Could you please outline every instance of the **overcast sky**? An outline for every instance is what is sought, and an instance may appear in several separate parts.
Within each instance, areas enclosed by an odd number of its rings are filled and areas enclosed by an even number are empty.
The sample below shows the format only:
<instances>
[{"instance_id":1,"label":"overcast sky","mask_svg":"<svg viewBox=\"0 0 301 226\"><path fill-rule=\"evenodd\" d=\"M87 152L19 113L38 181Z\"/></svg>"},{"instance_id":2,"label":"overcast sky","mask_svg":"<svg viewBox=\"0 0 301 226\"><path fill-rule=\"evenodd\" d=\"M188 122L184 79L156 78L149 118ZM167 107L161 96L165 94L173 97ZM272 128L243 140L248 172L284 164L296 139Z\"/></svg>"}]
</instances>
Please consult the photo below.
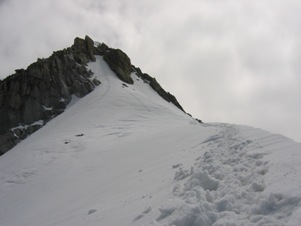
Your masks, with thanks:
<instances>
[{"instance_id":1,"label":"overcast sky","mask_svg":"<svg viewBox=\"0 0 301 226\"><path fill-rule=\"evenodd\" d=\"M25 0L0 0L0 78L4 78L19 68L25 68L39 57L46 58L54 51L70 46L76 36L83 37L87 34L93 39L105 43L111 47L120 48L129 55L133 64L157 79L165 89L175 95L186 111L206 122L224 122L249 125L285 135L301 143L301 0L159 0Z\"/></svg>"}]
</instances>

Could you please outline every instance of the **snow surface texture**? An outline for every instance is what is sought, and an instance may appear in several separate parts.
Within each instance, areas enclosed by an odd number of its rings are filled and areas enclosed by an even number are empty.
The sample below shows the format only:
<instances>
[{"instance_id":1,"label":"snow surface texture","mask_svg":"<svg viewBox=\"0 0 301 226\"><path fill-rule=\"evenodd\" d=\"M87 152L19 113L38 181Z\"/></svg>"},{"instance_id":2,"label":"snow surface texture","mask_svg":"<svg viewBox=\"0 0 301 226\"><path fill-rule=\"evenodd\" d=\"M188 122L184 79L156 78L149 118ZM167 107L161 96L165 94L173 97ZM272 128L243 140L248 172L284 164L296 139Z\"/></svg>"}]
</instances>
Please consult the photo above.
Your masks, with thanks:
<instances>
[{"instance_id":1,"label":"snow surface texture","mask_svg":"<svg viewBox=\"0 0 301 226\"><path fill-rule=\"evenodd\" d=\"M0 225L10 226L55 225L74 226L91 225L118 226L122 225L191 226L289 225L301 225L301 145L285 137L249 127L217 123L213 124L200 124L160 97L142 80L133 74L134 85L125 85L117 78L100 57L95 62L88 65L102 83L95 91L83 98L74 100L67 110L0 158Z\"/></svg>"}]
</instances>

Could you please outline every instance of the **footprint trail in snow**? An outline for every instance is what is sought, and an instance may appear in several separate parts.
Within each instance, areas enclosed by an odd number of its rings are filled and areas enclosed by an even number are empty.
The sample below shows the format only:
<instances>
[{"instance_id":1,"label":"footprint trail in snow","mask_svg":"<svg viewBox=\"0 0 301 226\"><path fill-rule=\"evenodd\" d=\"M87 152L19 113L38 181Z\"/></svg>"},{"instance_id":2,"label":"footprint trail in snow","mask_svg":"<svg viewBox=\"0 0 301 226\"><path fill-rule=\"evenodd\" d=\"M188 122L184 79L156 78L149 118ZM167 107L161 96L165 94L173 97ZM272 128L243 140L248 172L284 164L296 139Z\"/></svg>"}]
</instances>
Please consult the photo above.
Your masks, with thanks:
<instances>
[{"instance_id":1,"label":"footprint trail in snow","mask_svg":"<svg viewBox=\"0 0 301 226\"><path fill-rule=\"evenodd\" d=\"M289 207L298 205L299 199L286 197L281 194L262 194L265 189L264 175L269 171L269 162L263 160L264 154L256 152L260 147L258 143L242 138L235 127L227 124L220 124L218 125L211 125L222 127L220 134L210 137L202 143L201 148L207 150L203 156L197 159L194 169L184 170L180 167L176 173L175 178L178 182L173 190L173 198L159 209L160 215L151 225L203 226L212 225L216 226L229 225L233 226L246 225L284 225L286 217L292 214L293 209Z\"/></svg>"}]
</instances>

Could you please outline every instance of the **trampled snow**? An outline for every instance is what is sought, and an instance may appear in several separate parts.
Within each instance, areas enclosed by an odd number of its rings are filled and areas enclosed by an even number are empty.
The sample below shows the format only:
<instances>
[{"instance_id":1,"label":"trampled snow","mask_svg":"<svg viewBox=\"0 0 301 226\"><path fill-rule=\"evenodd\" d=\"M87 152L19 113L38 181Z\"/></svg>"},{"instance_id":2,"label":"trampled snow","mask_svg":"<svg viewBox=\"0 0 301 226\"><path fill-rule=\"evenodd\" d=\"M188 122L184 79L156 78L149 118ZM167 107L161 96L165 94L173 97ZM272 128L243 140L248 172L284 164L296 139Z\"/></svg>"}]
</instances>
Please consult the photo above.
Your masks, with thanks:
<instances>
[{"instance_id":1,"label":"trampled snow","mask_svg":"<svg viewBox=\"0 0 301 226\"><path fill-rule=\"evenodd\" d=\"M133 74L134 85L123 84L108 67L100 56L96 62L88 65L102 83L93 92L83 98L74 100L65 111L0 158L0 225L11 226L26 226L41 225L45 226L62 225L66 226L99 225L109 226L132 225L221 226L260 225L301 225L301 144L279 135L275 135L262 130L249 127L218 123L201 124L162 99L149 85Z\"/></svg>"}]
</instances>

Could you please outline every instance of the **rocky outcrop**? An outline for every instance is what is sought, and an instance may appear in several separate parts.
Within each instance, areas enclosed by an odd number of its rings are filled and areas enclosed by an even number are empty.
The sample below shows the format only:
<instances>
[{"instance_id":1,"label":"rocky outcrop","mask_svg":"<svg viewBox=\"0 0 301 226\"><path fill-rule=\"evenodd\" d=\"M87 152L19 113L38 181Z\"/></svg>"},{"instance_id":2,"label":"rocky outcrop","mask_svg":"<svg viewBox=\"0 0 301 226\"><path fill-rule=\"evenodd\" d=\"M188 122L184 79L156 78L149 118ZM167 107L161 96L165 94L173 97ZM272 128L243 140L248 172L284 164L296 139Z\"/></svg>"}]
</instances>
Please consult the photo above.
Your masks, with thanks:
<instances>
[{"instance_id":1,"label":"rocky outcrop","mask_svg":"<svg viewBox=\"0 0 301 226\"><path fill-rule=\"evenodd\" d=\"M113 49L101 42L96 46L94 42L90 37L86 36L85 39L75 38L74 43L70 48L55 52L48 59L39 59L26 69L16 70L16 73L8 77L0 82L0 155L4 153L10 149L23 139L37 130L54 117L63 112L72 99L72 95L82 97L94 90L95 86L99 85L100 81L93 77L91 72L86 67L87 63L96 60L95 55L101 55L111 69L119 79L128 84L133 84L134 82L130 74L134 72L146 82L165 100L172 103L184 112L183 109L174 96L164 90L156 80L156 79L144 73L138 68L131 65L131 60L125 53L118 49Z\"/></svg>"},{"instance_id":2,"label":"rocky outcrop","mask_svg":"<svg viewBox=\"0 0 301 226\"><path fill-rule=\"evenodd\" d=\"M157 81L156 79L152 77L147 74L142 72L140 68L133 66L132 67L133 71L141 78L151 86L162 98L168 102L172 103L177 107L184 112L185 112L184 110L177 100L175 96L174 96L168 92L165 91Z\"/></svg>"},{"instance_id":3,"label":"rocky outcrop","mask_svg":"<svg viewBox=\"0 0 301 226\"><path fill-rule=\"evenodd\" d=\"M131 63L130 59L125 53L118 49L108 49L110 50L106 51L103 58L107 63L113 72L117 75L119 79L129 84L133 84L133 80L131 77L131 72L132 66L131 68Z\"/></svg>"},{"instance_id":4,"label":"rocky outcrop","mask_svg":"<svg viewBox=\"0 0 301 226\"><path fill-rule=\"evenodd\" d=\"M35 125L30 125L41 119L45 123L52 118L63 112L66 107L71 100L73 94L81 98L91 92L100 82L92 78L92 73L85 66L88 61L95 61L94 51L95 49L93 40L87 36L85 39L76 38L72 47L59 51L53 53L53 55L46 59L38 59L38 61L32 64L26 69L16 70L16 73L8 77L0 83L0 154L4 153L13 146L33 132L39 128ZM15 133L13 128L23 128L23 132Z\"/></svg>"},{"instance_id":5,"label":"rocky outcrop","mask_svg":"<svg viewBox=\"0 0 301 226\"><path fill-rule=\"evenodd\" d=\"M91 61L94 62L95 60L95 56L94 56L96 52L95 53L94 41L88 36L86 36L84 40L80 38L75 38L73 46L70 48L73 50L71 51L75 53L75 57L77 61L81 64L85 64Z\"/></svg>"}]
</instances>

